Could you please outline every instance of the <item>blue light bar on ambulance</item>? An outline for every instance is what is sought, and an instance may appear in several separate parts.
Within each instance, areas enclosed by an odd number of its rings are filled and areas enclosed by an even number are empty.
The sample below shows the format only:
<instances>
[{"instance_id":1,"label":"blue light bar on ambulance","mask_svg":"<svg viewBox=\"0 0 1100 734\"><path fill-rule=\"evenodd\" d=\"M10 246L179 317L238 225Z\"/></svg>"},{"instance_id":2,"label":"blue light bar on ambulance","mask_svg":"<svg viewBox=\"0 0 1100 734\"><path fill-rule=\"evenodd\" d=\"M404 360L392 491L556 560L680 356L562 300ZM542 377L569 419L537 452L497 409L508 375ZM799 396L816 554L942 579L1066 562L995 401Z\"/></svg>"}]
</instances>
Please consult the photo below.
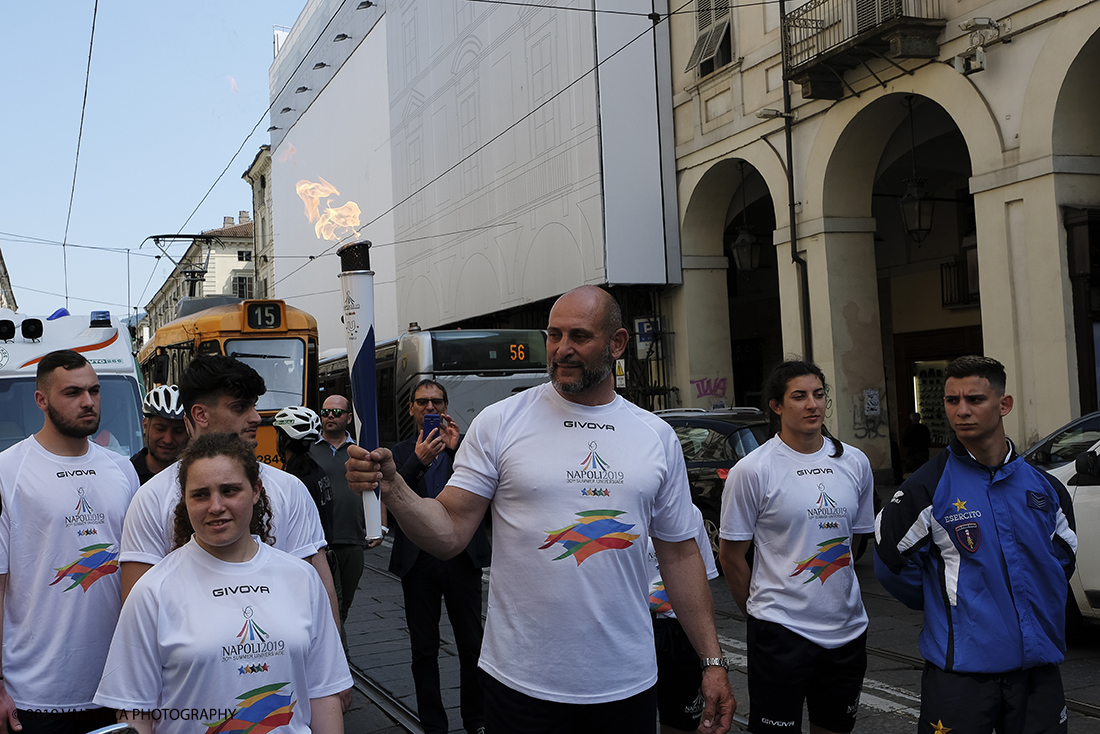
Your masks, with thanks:
<instances>
[{"instance_id":1,"label":"blue light bar on ambulance","mask_svg":"<svg viewBox=\"0 0 1100 734\"><path fill-rule=\"evenodd\" d=\"M112 327L110 311L101 310L99 311L92 311L90 317L90 327L94 328L99 327Z\"/></svg>"}]
</instances>

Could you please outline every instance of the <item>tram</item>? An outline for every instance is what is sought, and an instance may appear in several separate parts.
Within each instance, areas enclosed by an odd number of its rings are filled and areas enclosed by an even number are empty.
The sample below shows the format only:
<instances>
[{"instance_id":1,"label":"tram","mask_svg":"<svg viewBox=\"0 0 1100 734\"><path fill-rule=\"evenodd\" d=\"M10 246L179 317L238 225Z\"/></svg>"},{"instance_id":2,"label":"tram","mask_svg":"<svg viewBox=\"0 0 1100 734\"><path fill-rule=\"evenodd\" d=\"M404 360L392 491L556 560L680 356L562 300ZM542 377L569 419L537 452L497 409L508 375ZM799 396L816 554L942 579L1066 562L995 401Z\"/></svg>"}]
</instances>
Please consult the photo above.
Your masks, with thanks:
<instances>
[{"instance_id":1,"label":"tram","mask_svg":"<svg viewBox=\"0 0 1100 734\"><path fill-rule=\"evenodd\" d=\"M148 386L178 383L179 376L194 356L204 354L221 354L233 357L253 367L265 380L266 392L259 399L256 406L263 422L257 432L257 455L260 461L282 468L275 447L275 429L272 424L276 412L289 405L304 405L317 411L318 330L316 321L311 315L280 300L244 300L214 297L191 299L181 302L180 317L160 328L138 353L137 360Z\"/></svg>"},{"instance_id":2,"label":"tram","mask_svg":"<svg viewBox=\"0 0 1100 734\"><path fill-rule=\"evenodd\" d=\"M388 447L415 434L415 423L408 410L412 390L422 379L433 379L446 387L449 400L449 415L457 421L460 431L465 432L476 415L486 406L548 380L546 356L546 333L541 330L500 329L496 330L445 330L411 331L376 345L376 377L379 435L381 445ZM322 401L328 395L337 394L352 398L346 350L326 355L319 363L318 383Z\"/></svg>"}]
</instances>

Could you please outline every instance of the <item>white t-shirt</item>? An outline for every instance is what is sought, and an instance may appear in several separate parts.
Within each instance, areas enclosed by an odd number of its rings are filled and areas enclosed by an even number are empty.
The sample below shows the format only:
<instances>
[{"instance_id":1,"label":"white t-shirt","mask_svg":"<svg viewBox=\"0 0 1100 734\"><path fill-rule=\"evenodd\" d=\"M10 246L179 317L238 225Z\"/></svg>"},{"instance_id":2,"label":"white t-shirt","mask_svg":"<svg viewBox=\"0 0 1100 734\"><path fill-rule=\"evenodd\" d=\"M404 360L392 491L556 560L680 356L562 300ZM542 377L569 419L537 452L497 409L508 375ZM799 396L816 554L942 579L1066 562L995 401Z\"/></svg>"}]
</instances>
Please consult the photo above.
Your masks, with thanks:
<instances>
[{"instance_id":1,"label":"white t-shirt","mask_svg":"<svg viewBox=\"0 0 1100 734\"><path fill-rule=\"evenodd\" d=\"M780 624L824 648L834 649L858 637L868 625L851 559L852 534L873 532L873 476L868 460L861 451L844 443L843 455L833 458L833 442L826 438L821 449L813 454L798 453L776 436L736 464L729 472L723 495L720 538L732 541L754 540L755 554L746 611L755 618Z\"/></svg>"},{"instance_id":2,"label":"white t-shirt","mask_svg":"<svg viewBox=\"0 0 1100 734\"><path fill-rule=\"evenodd\" d=\"M312 565L260 543L253 560L232 564L211 556L192 539L143 575L127 598L94 701L100 705L129 710L155 711L156 734L203 734L212 726L228 718L221 731L242 731L255 726L259 732L278 727L289 734L309 734L311 717L309 700L335 694L353 685L326 593Z\"/></svg>"},{"instance_id":3,"label":"white t-shirt","mask_svg":"<svg viewBox=\"0 0 1100 734\"><path fill-rule=\"evenodd\" d=\"M0 573L8 573L3 620L3 670L6 688L20 710L90 708L121 607L121 591L118 556L125 510L138 488L137 474L127 458L91 443L84 457L57 456L45 450L33 435L0 454Z\"/></svg>"},{"instance_id":4,"label":"white t-shirt","mask_svg":"<svg viewBox=\"0 0 1100 734\"><path fill-rule=\"evenodd\" d=\"M650 563L650 586L649 607L651 612L660 618L676 618L675 613L670 604L663 580L661 576L656 551L652 543L652 539L648 539L648 556ZM693 505L694 513L698 529L695 539L705 566L708 580L716 578L719 574L714 559L709 538L706 532L701 511Z\"/></svg>"},{"instance_id":5,"label":"white t-shirt","mask_svg":"<svg viewBox=\"0 0 1100 734\"><path fill-rule=\"evenodd\" d=\"M486 625L480 666L507 686L538 699L569 703L598 703L623 699L651 687L657 678L648 601L649 570L645 539L648 534L671 542L694 538L696 529L682 452L673 430L662 420L618 397L607 405L592 407L567 402L548 382L486 408L473 422L457 454L454 473L448 484L491 499L494 549Z\"/></svg>"},{"instance_id":6,"label":"white t-shirt","mask_svg":"<svg viewBox=\"0 0 1100 734\"><path fill-rule=\"evenodd\" d=\"M179 484L179 462L175 462L142 485L134 497L126 516L122 539L121 561L155 564L167 555L173 548L175 510L181 496ZM271 506L274 547L299 558L311 556L327 545L317 508L304 484L297 477L260 462L260 477Z\"/></svg>"}]
</instances>

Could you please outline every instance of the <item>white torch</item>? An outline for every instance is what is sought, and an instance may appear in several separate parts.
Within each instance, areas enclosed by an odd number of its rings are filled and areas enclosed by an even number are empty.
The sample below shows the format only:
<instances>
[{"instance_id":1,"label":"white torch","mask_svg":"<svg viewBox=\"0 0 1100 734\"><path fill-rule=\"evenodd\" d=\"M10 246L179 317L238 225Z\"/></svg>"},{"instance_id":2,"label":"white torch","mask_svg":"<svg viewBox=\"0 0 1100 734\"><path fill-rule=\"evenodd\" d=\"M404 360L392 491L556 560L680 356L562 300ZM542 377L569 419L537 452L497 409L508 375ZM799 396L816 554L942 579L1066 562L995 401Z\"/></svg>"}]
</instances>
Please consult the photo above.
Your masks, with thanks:
<instances>
[{"instance_id":1,"label":"white torch","mask_svg":"<svg viewBox=\"0 0 1100 734\"><path fill-rule=\"evenodd\" d=\"M379 446L376 382L374 316L374 272L370 270L369 253L371 241L361 241L344 245L337 252L341 261L340 283L343 301L343 315L349 372L353 395L354 417L360 446L371 451ZM378 488L363 493L366 539L373 540L382 538L380 494Z\"/></svg>"}]
</instances>

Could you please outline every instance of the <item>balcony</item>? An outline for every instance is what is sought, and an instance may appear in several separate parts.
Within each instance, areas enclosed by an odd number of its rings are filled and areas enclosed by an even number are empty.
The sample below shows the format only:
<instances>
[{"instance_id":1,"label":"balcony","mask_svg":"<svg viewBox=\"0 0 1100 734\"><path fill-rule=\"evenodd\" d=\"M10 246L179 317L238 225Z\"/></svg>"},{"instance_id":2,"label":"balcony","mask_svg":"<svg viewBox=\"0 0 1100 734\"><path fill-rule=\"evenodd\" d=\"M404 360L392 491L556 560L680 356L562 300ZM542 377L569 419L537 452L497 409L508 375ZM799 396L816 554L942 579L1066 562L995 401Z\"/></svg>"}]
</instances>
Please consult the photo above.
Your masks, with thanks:
<instances>
[{"instance_id":1,"label":"balcony","mask_svg":"<svg viewBox=\"0 0 1100 734\"><path fill-rule=\"evenodd\" d=\"M894 63L896 59L935 58L939 53L938 37L946 24L938 0L811 0L786 15L783 21L783 49L784 77L801 85L803 99L841 99L846 85L844 72L862 65L874 76L867 64L868 60L878 58Z\"/></svg>"}]
</instances>

